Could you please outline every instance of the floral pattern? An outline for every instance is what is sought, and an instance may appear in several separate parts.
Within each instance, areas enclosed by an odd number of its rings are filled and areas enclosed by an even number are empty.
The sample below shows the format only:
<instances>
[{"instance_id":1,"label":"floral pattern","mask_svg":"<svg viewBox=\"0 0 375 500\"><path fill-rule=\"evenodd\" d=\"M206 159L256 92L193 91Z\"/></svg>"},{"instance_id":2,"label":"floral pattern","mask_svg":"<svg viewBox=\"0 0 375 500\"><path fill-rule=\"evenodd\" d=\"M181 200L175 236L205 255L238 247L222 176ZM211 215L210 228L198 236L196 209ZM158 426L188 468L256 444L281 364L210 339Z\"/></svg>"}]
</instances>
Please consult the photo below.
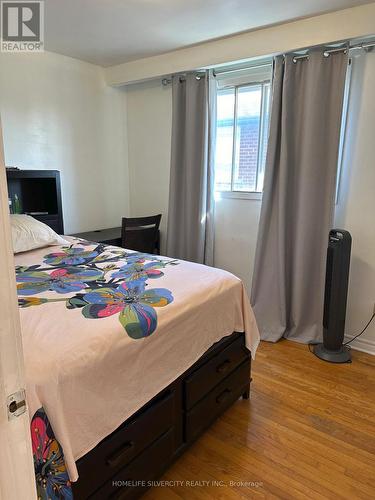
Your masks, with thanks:
<instances>
[{"instance_id":1,"label":"floral pattern","mask_svg":"<svg viewBox=\"0 0 375 500\"><path fill-rule=\"evenodd\" d=\"M27 298L19 298L18 303L19 301L19 306L23 308L39 305L49 302L49 300L47 299L35 297L29 297Z\"/></svg>"},{"instance_id":2,"label":"floral pattern","mask_svg":"<svg viewBox=\"0 0 375 500\"><path fill-rule=\"evenodd\" d=\"M16 270L20 308L24 308L46 304L52 302L65 301L67 309L81 309L83 317L90 319L101 319L116 315L128 336L134 340L150 336L157 329L157 308L164 307L173 302L173 296L170 290L163 288L148 288L148 281L164 277L163 269L171 265L177 265L178 261L164 260L158 256L137 252L130 252L114 247L86 243L79 241L77 246L62 247L60 251L51 253L45 256L43 262L50 267L34 266L18 266ZM69 294L69 298L33 297L45 292L54 292L60 295Z\"/></svg>"},{"instance_id":3,"label":"floral pattern","mask_svg":"<svg viewBox=\"0 0 375 500\"><path fill-rule=\"evenodd\" d=\"M20 272L16 278L18 283L17 288L19 295L35 295L47 291L53 291L60 294L75 292L83 289L87 287L87 283L101 279L103 276L103 271L96 269L83 269L68 267L70 268L60 268L53 271L49 274L43 271Z\"/></svg>"},{"instance_id":4,"label":"floral pattern","mask_svg":"<svg viewBox=\"0 0 375 500\"><path fill-rule=\"evenodd\" d=\"M88 304L83 307L82 313L87 318L94 318L107 317L119 313L119 319L128 334L131 338L136 339L148 336L152 334L156 328L157 322L155 307L163 307L169 304L173 299L171 292L164 288L146 290L145 281L141 280L131 281L122 282L116 289L103 289L97 291L85 294L83 300Z\"/></svg>"},{"instance_id":5,"label":"floral pattern","mask_svg":"<svg viewBox=\"0 0 375 500\"><path fill-rule=\"evenodd\" d=\"M49 254L44 257L44 263L54 266L62 266L60 265L72 266L89 263L91 261L96 258L100 253L96 250L94 251L86 250L80 247L74 248L64 248L62 252L56 252Z\"/></svg>"},{"instance_id":6,"label":"floral pattern","mask_svg":"<svg viewBox=\"0 0 375 500\"><path fill-rule=\"evenodd\" d=\"M32 442L32 447L38 499L45 500L73 500L72 490L65 464L63 451L59 443L56 439L46 414L43 408L37 411L33 417L30 425Z\"/></svg>"},{"instance_id":7,"label":"floral pattern","mask_svg":"<svg viewBox=\"0 0 375 500\"><path fill-rule=\"evenodd\" d=\"M164 274L160 269L160 267L165 267L166 264L154 262L144 264L144 261L138 261L134 262L131 262L120 268L121 269L112 276L117 279L119 278L127 280L142 280L161 278Z\"/></svg>"}]
</instances>

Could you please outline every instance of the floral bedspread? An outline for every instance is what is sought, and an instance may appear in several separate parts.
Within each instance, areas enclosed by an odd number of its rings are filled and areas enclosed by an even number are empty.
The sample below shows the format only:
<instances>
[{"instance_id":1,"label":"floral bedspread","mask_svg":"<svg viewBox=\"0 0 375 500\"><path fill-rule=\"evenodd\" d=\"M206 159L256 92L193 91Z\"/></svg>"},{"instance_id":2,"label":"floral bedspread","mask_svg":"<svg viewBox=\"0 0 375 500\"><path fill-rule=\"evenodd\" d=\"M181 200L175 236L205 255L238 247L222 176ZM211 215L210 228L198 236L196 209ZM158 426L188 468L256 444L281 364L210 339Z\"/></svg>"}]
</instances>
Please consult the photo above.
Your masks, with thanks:
<instances>
[{"instance_id":1,"label":"floral bedspread","mask_svg":"<svg viewBox=\"0 0 375 500\"><path fill-rule=\"evenodd\" d=\"M16 267L17 290L19 297L19 306L22 308L42 305L54 302L65 302L67 309L81 308L84 318L95 319L116 315L129 336L136 339L151 335L157 328L157 314L155 308L166 306L173 301L172 293L164 288L146 289L148 280L161 278L164 274L162 270L169 265L177 265L178 261L164 260L156 256L137 252L130 253L123 250L106 250L106 245L100 244L90 250L85 249L83 241L79 241L79 246L62 247L60 251L46 254L43 259L43 264ZM63 298L47 298L38 296L47 291L54 292ZM66 294L75 293L67 298Z\"/></svg>"},{"instance_id":2,"label":"floral bedspread","mask_svg":"<svg viewBox=\"0 0 375 500\"><path fill-rule=\"evenodd\" d=\"M80 308L84 317L96 319L116 315L129 336L135 339L150 335L154 332L157 326L157 315L154 307L163 307L173 301L172 293L166 289L146 290L147 280L163 277L162 270L166 265L176 265L174 261L164 261L160 258L139 253L128 253L122 250L112 250L110 254L106 253L105 245L98 245L92 250L85 250L86 241L79 241L79 246L64 247L58 252L49 253L44 256L43 264L28 266L17 266L16 273L18 286L19 304L21 308L41 305L59 301L65 302L67 309ZM73 498L71 486L66 467L63 451L55 436L45 411L42 407L33 416L30 427L38 498L47 500L58 499L67 500ZM54 298L34 297L48 291L61 295L75 293L68 298ZM127 259L124 265L115 265L123 258ZM111 273L111 279L106 280L107 273Z\"/></svg>"},{"instance_id":3,"label":"floral bedspread","mask_svg":"<svg viewBox=\"0 0 375 500\"><path fill-rule=\"evenodd\" d=\"M259 340L257 326L242 282L230 273L205 266L158 256L141 253L67 237L70 244L64 247L50 247L15 255L16 273L25 361L26 391L30 413L33 417L32 430L36 475L41 498L50 498L53 492L61 494L55 498L70 498L70 481L76 481L78 477L75 461L87 453L148 401L181 375L213 344L234 331L244 331L248 347L254 356Z\"/></svg>"},{"instance_id":4,"label":"floral bedspread","mask_svg":"<svg viewBox=\"0 0 375 500\"><path fill-rule=\"evenodd\" d=\"M65 460L61 446L55 436L47 416L43 408L41 408L34 414L30 425L35 474L38 500L69 500L73 499L72 488L66 468Z\"/></svg>"}]
</instances>

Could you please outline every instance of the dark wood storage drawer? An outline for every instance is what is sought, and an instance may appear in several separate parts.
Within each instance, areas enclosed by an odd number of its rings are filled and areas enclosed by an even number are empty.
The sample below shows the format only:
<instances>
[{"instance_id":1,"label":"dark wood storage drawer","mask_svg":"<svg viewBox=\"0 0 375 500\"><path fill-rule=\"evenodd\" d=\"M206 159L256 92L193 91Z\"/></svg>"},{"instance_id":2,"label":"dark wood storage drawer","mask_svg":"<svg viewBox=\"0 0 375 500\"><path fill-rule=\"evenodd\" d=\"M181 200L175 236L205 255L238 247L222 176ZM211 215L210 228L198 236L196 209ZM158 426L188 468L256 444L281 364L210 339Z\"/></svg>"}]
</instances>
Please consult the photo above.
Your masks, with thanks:
<instances>
[{"instance_id":1,"label":"dark wood storage drawer","mask_svg":"<svg viewBox=\"0 0 375 500\"><path fill-rule=\"evenodd\" d=\"M86 498L119 470L128 464L149 445L172 427L174 419L174 392L169 391L133 417L100 443L95 450L95 456L88 454L78 461L79 481L73 484L74 499Z\"/></svg>"},{"instance_id":2,"label":"dark wood storage drawer","mask_svg":"<svg viewBox=\"0 0 375 500\"><path fill-rule=\"evenodd\" d=\"M185 438L188 443L201 433L211 422L244 393L250 382L250 359L248 358L230 375L225 379L192 409L186 413L185 419Z\"/></svg>"},{"instance_id":3,"label":"dark wood storage drawer","mask_svg":"<svg viewBox=\"0 0 375 500\"><path fill-rule=\"evenodd\" d=\"M156 441L131 463L126 467L117 472L107 483L89 498L93 500L115 500L136 498L150 486L146 483L155 479L163 473L165 468L173 453L174 447L174 430L171 429ZM132 488L124 482L131 482Z\"/></svg>"},{"instance_id":4,"label":"dark wood storage drawer","mask_svg":"<svg viewBox=\"0 0 375 500\"><path fill-rule=\"evenodd\" d=\"M185 383L185 408L188 410L208 393L214 387L226 377L245 360L249 357L249 352L244 345L244 337L243 335L234 341L228 346L186 378Z\"/></svg>"}]
</instances>

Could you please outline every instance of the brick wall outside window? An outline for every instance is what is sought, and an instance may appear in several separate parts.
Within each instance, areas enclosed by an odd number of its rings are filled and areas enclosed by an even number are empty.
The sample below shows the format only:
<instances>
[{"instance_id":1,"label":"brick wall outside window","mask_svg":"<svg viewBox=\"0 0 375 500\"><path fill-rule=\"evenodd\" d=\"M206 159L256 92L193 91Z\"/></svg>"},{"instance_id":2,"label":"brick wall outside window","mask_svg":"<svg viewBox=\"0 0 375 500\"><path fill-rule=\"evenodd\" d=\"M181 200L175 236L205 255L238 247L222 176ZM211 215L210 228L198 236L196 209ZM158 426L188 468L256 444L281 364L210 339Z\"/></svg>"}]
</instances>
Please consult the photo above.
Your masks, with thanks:
<instances>
[{"instance_id":1,"label":"brick wall outside window","mask_svg":"<svg viewBox=\"0 0 375 500\"><path fill-rule=\"evenodd\" d=\"M257 164L258 158L259 128L259 117L248 117L242 118L238 121L238 127L240 128L239 137L239 159L238 172L235 183L235 187L252 191L256 189Z\"/></svg>"}]
</instances>

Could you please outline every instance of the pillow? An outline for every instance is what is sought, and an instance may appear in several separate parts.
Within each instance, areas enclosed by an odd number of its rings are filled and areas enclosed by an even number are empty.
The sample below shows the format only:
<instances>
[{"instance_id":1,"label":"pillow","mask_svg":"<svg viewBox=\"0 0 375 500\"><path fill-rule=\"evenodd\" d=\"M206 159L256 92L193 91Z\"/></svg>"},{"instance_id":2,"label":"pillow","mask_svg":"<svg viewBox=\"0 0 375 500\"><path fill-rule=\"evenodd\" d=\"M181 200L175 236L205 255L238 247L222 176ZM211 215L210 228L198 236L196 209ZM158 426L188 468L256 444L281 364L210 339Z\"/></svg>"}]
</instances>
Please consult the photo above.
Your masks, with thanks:
<instances>
[{"instance_id":1,"label":"pillow","mask_svg":"<svg viewBox=\"0 0 375 500\"><path fill-rule=\"evenodd\" d=\"M10 217L12 233L13 249L14 253L18 253L28 251L33 249L40 248L51 245L67 245L69 243L53 231L50 227L28 215L12 215Z\"/></svg>"}]
</instances>

